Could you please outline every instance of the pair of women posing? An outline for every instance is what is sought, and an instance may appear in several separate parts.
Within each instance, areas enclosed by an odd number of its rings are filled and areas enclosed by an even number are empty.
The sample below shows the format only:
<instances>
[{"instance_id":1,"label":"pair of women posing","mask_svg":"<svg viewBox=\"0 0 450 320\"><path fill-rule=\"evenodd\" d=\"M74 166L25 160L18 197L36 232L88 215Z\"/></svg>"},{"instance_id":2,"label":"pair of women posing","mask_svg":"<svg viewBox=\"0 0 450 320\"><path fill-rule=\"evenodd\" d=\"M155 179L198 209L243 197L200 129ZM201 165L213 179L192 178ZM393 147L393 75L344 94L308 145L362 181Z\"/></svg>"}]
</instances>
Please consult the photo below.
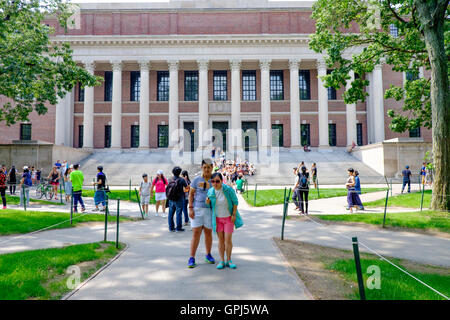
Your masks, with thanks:
<instances>
[{"instance_id":1,"label":"pair of women posing","mask_svg":"<svg viewBox=\"0 0 450 320\"><path fill-rule=\"evenodd\" d=\"M219 173L212 174L213 164L209 158L202 161L202 175L197 177L191 182L189 194L189 215L193 232L190 250L190 257L188 263L189 268L196 267L195 256L200 240L201 235L203 230L205 238L206 255L205 261L214 265L215 261L211 254L212 242L212 231L217 232L219 243L218 249L221 260L216 269L221 269L228 267L235 270L236 266L231 260L232 246L232 234L235 227L238 228L244 225L237 209L238 201L236 194L233 188L223 183L223 176Z\"/></svg>"}]
</instances>

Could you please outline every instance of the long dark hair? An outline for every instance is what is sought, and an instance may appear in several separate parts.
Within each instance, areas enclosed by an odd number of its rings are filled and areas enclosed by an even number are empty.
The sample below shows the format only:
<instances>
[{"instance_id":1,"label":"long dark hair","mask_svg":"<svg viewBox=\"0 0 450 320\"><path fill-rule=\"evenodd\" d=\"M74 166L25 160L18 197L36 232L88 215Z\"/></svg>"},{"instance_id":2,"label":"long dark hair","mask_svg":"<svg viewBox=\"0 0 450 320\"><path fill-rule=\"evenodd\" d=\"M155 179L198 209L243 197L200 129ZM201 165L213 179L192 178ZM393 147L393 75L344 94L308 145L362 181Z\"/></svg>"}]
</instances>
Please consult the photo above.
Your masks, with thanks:
<instances>
[{"instance_id":1,"label":"long dark hair","mask_svg":"<svg viewBox=\"0 0 450 320\"><path fill-rule=\"evenodd\" d=\"M188 171L184 170L181 172L181 175L182 177L186 177L186 179L189 185L191 181L188 174Z\"/></svg>"},{"instance_id":2,"label":"long dark hair","mask_svg":"<svg viewBox=\"0 0 450 320\"><path fill-rule=\"evenodd\" d=\"M167 184L167 181L163 174L161 174L161 177L164 184ZM159 178L157 174L155 181L156 179L156 183L157 182Z\"/></svg>"}]
</instances>

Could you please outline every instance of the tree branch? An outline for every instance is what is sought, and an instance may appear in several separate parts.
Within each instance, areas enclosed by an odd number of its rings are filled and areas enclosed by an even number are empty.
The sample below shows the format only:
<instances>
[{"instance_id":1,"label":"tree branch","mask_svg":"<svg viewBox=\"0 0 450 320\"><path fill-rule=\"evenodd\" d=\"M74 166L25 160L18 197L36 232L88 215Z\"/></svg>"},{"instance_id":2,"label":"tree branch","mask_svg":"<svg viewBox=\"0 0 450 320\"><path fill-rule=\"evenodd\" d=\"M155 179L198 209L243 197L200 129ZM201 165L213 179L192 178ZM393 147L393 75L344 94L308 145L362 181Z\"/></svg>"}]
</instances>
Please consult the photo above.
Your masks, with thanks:
<instances>
[{"instance_id":1,"label":"tree branch","mask_svg":"<svg viewBox=\"0 0 450 320\"><path fill-rule=\"evenodd\" d=\"M397 13L391 6L391 1L389 0L388 2L388 6L390 10L394 15L397 20L405 24L409 23L408 22L401 18Z\"/></svg>"}]
</instances>

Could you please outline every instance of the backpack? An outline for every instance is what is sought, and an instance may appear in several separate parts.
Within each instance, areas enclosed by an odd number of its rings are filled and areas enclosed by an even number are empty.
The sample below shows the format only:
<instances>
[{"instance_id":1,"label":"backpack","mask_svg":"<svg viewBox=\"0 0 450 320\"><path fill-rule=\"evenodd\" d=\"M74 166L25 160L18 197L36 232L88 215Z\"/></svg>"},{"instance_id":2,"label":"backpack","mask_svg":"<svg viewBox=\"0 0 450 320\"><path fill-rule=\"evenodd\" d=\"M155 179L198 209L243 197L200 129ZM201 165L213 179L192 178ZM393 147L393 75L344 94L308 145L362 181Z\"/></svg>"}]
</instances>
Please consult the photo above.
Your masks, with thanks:
<instances>
[{"instance_id":1,"label":"backpack","mask_svg":"<svg viewBox=\"0 0 450 320\"><path fill-rule=\"evenodd\" d=\"M306 175L304 174L299 174L299 182L300 188L304 189L308 188L308 180Z\"/></svg>"},{"instance_id":2,"label":"backpack","mask_svg":"<svg viewBox=\"0 0 450 320\"><path fill-rule=\"evenodd\" d=\"M166 188L166 196L168 200L170 200L174 201L178 200L180 195L179 193L178 180L181 178L178 178L170 180Z\"/></svg>"}]
</instances>

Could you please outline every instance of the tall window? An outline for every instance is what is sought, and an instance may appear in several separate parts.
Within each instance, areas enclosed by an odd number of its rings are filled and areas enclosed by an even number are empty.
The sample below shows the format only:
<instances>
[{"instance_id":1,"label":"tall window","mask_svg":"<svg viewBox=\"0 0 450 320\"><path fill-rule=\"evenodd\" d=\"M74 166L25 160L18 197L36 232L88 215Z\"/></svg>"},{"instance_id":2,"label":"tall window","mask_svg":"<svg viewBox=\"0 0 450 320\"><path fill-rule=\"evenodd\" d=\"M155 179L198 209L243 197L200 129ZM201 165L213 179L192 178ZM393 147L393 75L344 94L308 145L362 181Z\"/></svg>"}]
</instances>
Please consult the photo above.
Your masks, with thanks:
<instances>
[{"instance_id":1,"label":"tall window","mask_svg":"<svg viewBox=\"0 0 450 320\"><path fill-rule=\"evenodd\" d=\"M167 71L158 71L157 74L157 100L160 101L168 101L169 99L169 72Z\"/></svg>"},{"instance_id":2,"label":"tall window","mask_svg":"<svg viewBox=\"0 0 450 320\"><path fill-rule=\"evenodd\" d=\"M277 147L282 147L284 146L283 129L283 124L272 124L272 146Z\"/></svg>"},{"instance_id":3,"label":"tall window","mask_svg":"<svg viewBox=\"0 0 450 320\"><path fill-rule=\"evenodd\" d=\"M300 100L309 100L311 99L310 88L310 70L299 70L299 92Z\"/></svg>"},{"instance_id":4,"label":"tall window","mask_svg":"<svg viewBox=\"0 0 450 320\"><path fill-rule=\"evenodd\" d=\"M398 27L393 24L392 23L389 27L389 29L391 36L396 37L394 38L398 37Z\"/></svg>"},{"instance_id":5,"label":"tall window","mask_svg":"<svg viewBox=\"0 0 450 320\"><path fill-rule=\"evenodd\" d=\"M130 144L131 148L138 148L139 146L139 125L131 125L131 142Z\"/></svg>"},{"instance_id":6,"label":"tall window","mask_svg":"<svg viewBox=\"0 0 450 320\"><path fill-rule=\"evenodd\" d=\"M32 132L32 125L30 124L21 124L20 127L20 140L31 140Z\"/></svg>"},{"instance_id":7,"label":"tall window","mask_svg":"<svg viewBox=\"0 0 450 320\"><path fill-rule=\"evenodd\" d=\"M111 146L111 125L105 125L105 136L104 147L106 148L110 148Z\"/></svg>"},{"instance_id":8,"label":"tall window","mask_svg":"<svg viewBox=\"0 0 450 320\"><path fill-rule=\"evenodd\" d=\"M413 81L419 79L419 75L418 71L406 71L405 77L407 81Z\"/></svg>"},{"instance_id":9,"label":"tall window","mask_svg":"<svg viewBox=\"0 0 450 320\"><path fill-rule=\"evenodd\" d=\"M130 74L130 101L139 101L140 99L140 80L141 82L140 75L140 71L131 71Z\"/></svg>"},{"instance_id":10,"label":"tall window","mask_svg":"<svg viewBox=\"0 0 450 320\"><path fill-rule=\"evenodd\" d=\"M168 146L169 133L168 132L168 125L158 125L158 148L167 148Z\"/></svg>"},{"instance_id":11,"label":"tall window","mask_svg":"<svg viewBox=\"0 0 450 320\"><path fill-rule=\"evenodd\" d=\"M242 73L242 100L247 101L252 101L256 100L256 71L254 70L243 70Z\"/></svg>"},{"instance_id":12,"label":"tall window","mask_svg":"<svg viewBox=\"0 0 450 320\"><path fill-rule=\"evenodd\" d=\"M336 124L329 124L329 145L332 146L336 146Z\"/></svg>"},{"instance_id":13,"label":"tall window","mask_svg":"<svg viewBox=\"0 0 450 320\"><path fill-rule=\"evenodd\" d=\"M78 128L79 126L78 137L78 147L81 148L83 147L83 143L84 129L83 125L79 125Z\"/></svg>"},{"instance_id":14,"label":"tall window","mask_svg":"<svg viewBox=\"0 0 450 320\"><path fill-rule=\"evenodd\" d=\"M227 99L227 72L226 70L224 71L213 71L213 100L217 100L226 101Z\"/></svg>"},{"instance_id":15,"label":"tall window","mask_svg":"<svg viewBox=\"0 0 450 320\"><path fill-rule=\"evenodd\" d=\"M78 100L79 102L83 102L84 100L84 94L85 92L84 87L81 86L81 83L78 83Z\"/></svg>"},{"instance_id":16,"label":"tall window","mask_svg":"<svg viewBox=\"0 0 450 320\"><path fill-rule=\"evenodd\" d=\"M416 138L422 137L421 136L420 126L416 128L411 130L409 130L409 137Z\"/></svg>"},{"instance_id":17,"label":"tall window","mask_svg":"<svg viewBox=\"0 0 450 320\"><path fill-rule=\"evenodd\" d=\"M363 136L362 125L363 124L359 123L357 125L357 144L358 146L362 146L363 144Z\"/></svg>"},{"instance_id":18,"label":"tall window","mask_svg":"<svg viewBox=\"0 0 450 320\"><path fill-rule=\"evenodd\" d=\"M198 101L198 71L185 71L185 79L184 83L185 95L185 101Z\"/></svg>"},{"instance_id":19,"label":"tall window","mask_svg":"<svg viewBox=\"0 0 450 320\"><path fill-rule=\"evenodd\" d=\"M107 71L105 72L104 83L104 101L112 101L112 79L113 75L112 71Z\"/></svg>"},{"instance_id":20,"label":"tall window","mask_svg":"<svg viewBox=\"0 0 450 320\"><path fill-rule=\"evenodd\" d=\"M310 124L301 124L301 145L303 146L308 145L309 147L310 143Z\"/></svg>"},{"instance_id":21,"label":"tall window","mask_svg":"<svg viewBox=\"0 0 450 320\"><path fill-rule=\"evenodd\" d=\"M270 99L273 100L283 100L284 98L283 77L283 70L271 70L270 73Z\"/></svg>"},{"instance_id":22,"label":"tall window","mask_svg":"<svg viewBox=\"0 0 450 320\"><path fill-rule=\"evenodd\" d=\"M338 99L336 97L336 89L332 87L328 87L327 89L328 93L328 100L334 100ZM329 74L333 71L331 70L327 70L327 74Z\"/></svg>"}]
</instances>

